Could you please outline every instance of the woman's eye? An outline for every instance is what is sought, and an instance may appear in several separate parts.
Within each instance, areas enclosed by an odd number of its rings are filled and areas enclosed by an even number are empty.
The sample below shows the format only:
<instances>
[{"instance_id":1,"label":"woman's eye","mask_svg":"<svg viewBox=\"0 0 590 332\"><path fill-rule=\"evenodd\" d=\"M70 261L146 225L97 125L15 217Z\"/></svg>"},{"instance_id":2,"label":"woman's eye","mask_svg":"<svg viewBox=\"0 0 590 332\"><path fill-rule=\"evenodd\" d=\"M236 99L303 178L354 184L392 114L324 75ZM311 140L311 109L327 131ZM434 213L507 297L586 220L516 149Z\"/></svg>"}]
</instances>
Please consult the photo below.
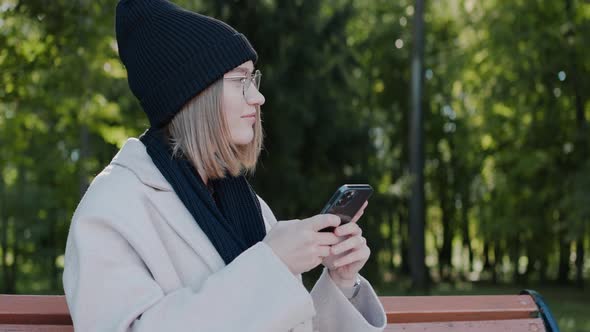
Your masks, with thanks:
<instances>
[{"instance_id":1,"label":"woman's eye","mask_svg":"<svg viewBox=\"0 0 590 332\"><path fill-rule=\"evenodd\" d=\"M245 79L243 78L233 78L231 81L235 83L236 85L243 84L243 83Z\"/></svg>"}]
</instances>

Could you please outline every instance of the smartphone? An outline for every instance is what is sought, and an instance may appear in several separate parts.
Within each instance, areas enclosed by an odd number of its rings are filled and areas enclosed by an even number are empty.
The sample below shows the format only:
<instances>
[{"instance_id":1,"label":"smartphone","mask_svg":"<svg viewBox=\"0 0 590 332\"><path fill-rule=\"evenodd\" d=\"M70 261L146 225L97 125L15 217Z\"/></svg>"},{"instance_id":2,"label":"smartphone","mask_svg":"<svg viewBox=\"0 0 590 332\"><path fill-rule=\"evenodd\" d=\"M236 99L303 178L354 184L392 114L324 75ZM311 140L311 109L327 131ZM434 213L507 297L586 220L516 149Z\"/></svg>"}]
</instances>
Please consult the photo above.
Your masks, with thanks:
<instances>
[{"instance_id":1,"label":"smartphone","mask_svg":"<svg viewBox=\"0 0 590 332\"><path fill-rule=\"evenodd\" d=\"M367 184L345 184L340 187L333 195L326 205L321 211L320 214L333 214L339 216L341 220L341 225L350 222L363 205L373 193L373 190L371 186ZM333 232L335 227L327 227L319 231L324 232Z\"/></svg>"}]
</instances>

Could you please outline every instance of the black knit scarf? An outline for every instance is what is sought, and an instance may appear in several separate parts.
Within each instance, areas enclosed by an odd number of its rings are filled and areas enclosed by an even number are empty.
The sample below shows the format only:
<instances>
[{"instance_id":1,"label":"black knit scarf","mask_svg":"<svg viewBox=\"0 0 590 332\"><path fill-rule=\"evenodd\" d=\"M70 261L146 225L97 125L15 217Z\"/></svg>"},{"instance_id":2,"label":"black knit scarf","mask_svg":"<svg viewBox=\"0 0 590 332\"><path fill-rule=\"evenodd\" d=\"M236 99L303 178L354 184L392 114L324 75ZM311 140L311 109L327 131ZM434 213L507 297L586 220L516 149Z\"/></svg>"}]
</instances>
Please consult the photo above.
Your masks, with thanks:
<instances>
[{"instance_id":1,"label":"black knit scarf","mask_svg":"<svg viewBox=\"0 0 590 332\"><path fill-rule=\"evenodd\" d=\"M214 192L215 200L193 166L186 158L173 158L171 148L163 129L149 128L140 138L154 163L172 187L200 227L209 238L227 265L245 250L263 239L266 233L260 205L257 197L244 176L227 176L221 179L209 180Z\"/></svg>"}]
</instances>

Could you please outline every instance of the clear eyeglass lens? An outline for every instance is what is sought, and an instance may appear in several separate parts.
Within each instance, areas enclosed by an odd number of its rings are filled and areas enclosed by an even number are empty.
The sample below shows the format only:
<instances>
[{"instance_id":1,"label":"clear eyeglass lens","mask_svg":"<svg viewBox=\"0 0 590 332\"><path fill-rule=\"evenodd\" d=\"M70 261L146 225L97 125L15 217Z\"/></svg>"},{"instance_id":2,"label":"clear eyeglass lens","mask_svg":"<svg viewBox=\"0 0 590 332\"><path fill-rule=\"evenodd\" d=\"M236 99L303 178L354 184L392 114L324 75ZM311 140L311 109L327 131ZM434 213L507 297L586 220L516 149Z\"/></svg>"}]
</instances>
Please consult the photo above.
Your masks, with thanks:
<instances>
[{"instance_id":1,"label":"clear eyeglass lens","mask_svg":"<svg viewBox=\"0 0 590 332\"><path fill-rule=\"evenodd\" d=\"M245 81L243 86L244 90L244 96L246 96L246 93L250 92L252 84L253 83L257 90L259 89L260 85L261 78L261 74L259 70L255 70L257 71L253 74L245 78Z\"/></svg>"},{"instance_id":2,"label":"clear eyeglass lens","mask_svg":"<svg viewBox=\"0 0 590 332\"><path fill-rule=\"evenodd\" d=\"M261 88L260 87L261 76L261 72L258 70L257 69L253 76L253 80L257 89Z\"/></svg>"}]
</instances>

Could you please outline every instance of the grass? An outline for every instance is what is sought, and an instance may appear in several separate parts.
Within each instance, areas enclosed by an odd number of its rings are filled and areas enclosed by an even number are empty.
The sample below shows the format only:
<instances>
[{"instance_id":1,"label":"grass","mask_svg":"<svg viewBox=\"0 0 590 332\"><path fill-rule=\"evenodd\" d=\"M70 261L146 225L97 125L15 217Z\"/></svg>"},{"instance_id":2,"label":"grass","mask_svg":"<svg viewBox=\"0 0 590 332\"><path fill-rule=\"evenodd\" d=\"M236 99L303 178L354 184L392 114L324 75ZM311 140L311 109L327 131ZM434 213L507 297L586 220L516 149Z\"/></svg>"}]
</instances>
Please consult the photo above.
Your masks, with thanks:
<instances>
[{"instance_id":1,"label":"grass","mask_svg":"<svg viewBox=\"0 0 590 332\"><path fill-rule=\"evenodd\" d=\"M494 285L489 283L479 282L475 283L467 282L454 283L456 284L442 283L436 284L431 290L428 295L484 295L517 294L523 289L532 289L540 293L551 310L562 332L590 332L590 289L583 290L569 286L565 286L529 285L525 287L520 287L516 285ZM411 294L403 289L407 289L408 282L400 282L393 285L379 288L375 291L382 296L407 295L419 295L417 294Z\"/></svg>"}]
</instances>

